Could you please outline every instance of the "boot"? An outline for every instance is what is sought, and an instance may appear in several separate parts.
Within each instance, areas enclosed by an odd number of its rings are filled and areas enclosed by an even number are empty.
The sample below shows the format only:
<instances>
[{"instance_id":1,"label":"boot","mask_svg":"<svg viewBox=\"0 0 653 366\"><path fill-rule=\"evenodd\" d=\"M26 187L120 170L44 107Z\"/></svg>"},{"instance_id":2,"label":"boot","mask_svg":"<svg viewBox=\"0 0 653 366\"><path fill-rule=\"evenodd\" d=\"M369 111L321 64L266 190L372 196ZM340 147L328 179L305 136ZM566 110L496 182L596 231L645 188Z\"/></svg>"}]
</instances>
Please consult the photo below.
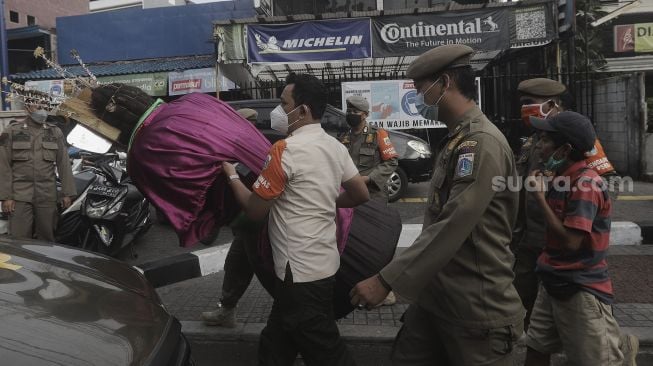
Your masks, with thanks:
<instances>
[{"instance_id":1,"label":"boot","mask_svg":"<svg viewBox=\"0 0 653 366\"><path fill-rule=\"evenodd\" d=\"M623 334L620 336L619 347L624 357L622 366L637 366L636 359L639 348L639 341L637 337L631 334Z\"/></svg>"},{"instance_id":2,"label":"boot","mask_svg":"<svg viewBox=\"0 0 653 366\"><path fill-rule=\"evenodd\" d=\"M219 306L217 310L204 312L200 315L205 324L211 326L220 326L228 328L232 328L236 327L235 308L231 308Z\"/></svg>"}]
</instances>

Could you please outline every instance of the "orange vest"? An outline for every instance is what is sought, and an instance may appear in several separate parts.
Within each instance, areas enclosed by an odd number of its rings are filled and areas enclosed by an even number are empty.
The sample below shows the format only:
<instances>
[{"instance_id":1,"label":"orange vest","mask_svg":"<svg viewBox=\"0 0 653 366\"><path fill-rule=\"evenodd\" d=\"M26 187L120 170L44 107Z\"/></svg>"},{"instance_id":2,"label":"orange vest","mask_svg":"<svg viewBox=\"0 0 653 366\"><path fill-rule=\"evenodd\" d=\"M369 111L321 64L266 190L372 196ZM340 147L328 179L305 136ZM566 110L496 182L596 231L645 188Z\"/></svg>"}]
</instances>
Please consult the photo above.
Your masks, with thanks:
<instances>
[{"instance_id":1,"label":"orange vest","mask_svg":"<svg viewBox=\"0 0 653 366\"><path fill-rule=\"evenodd\" d=\"M596 171L600 175L602 175L616 171L605 154L602 146L599 140L597 138L593 149L585 154L586 158L586 162L588 167Z\"/></svg>"}]
</instances>

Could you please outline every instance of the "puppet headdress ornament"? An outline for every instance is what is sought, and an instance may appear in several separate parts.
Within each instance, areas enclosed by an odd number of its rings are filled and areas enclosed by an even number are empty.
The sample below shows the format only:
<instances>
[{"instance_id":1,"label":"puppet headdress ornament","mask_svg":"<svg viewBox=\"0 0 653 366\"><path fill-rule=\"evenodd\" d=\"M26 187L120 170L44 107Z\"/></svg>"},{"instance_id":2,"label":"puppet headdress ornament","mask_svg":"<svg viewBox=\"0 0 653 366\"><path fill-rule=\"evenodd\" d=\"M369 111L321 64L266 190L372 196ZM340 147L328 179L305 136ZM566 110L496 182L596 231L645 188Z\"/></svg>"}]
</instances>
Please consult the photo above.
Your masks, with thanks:
<instances>
[{"instance_id":1,"label":"puppet headdress ornament","mask_svg":"<svg viewBox=\"0 0 653 366\"><path fill-rule=\"evenodd\" d=\"M79 64L86 74L84 77L76 75L66 69L46 56L43 47L37 47L34 52L34 57L42 59L51 68L56 71L58 75L64 79L64 84L72 85L72 90L68 96L62 95L54 95L30 89L20 84L14 83L3 77L2 82L11 86L12 90L10 99L22 101L26 105L34 105L47 110L52 114L60 115L73 119L106 138L116 141L121 131L98 118L91 104L91 95L94 88L98 86L97 79L80 57L76 50L71 50L71 55Z\"/></svg>"}]
</instances>

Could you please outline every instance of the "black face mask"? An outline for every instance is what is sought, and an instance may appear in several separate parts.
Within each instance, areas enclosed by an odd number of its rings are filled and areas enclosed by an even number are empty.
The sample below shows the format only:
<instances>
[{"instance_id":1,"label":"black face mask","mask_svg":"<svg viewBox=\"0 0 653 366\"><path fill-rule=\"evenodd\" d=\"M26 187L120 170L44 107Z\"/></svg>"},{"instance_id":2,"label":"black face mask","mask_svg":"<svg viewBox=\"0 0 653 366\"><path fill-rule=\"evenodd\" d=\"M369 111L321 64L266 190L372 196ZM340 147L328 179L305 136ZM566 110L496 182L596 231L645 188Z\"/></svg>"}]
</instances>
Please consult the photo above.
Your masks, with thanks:
<instances>
[{"instance_id":1,"label":"black face mask","mask_svg":"<svg viewBox=\"0 0 653 366\"><path fill-rule=\"evenodd\" d=\"M346 115L346 120L347 124L351 127L355 127L359 125L360 124L362 120L362 116L358 114L348 113Z\"/></svg>"}]
</instances>

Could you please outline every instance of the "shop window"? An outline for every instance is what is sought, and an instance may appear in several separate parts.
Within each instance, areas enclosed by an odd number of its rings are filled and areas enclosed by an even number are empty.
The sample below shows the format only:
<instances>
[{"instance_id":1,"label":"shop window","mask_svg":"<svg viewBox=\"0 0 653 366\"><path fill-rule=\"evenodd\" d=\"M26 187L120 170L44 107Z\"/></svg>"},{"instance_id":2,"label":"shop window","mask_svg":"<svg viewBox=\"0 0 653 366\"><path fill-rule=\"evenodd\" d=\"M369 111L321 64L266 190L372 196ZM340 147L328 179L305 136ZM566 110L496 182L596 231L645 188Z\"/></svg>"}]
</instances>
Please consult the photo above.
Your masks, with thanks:
<instances>
[{"instance_id":1,"label":"shop window","mask_svg":"<svg viewBox=\"0 0 653 366\"><path fill-rule=\"evenodd\" d=\"M19 16L18 12L12 11L10 11L10 21L13 23L19 23Z\"/></svg>"},{"instance_id":2,"label":"shop window","mask_svg":"<svg viewBox=\"0 0 653 366\"><path fill-rule=\"evenodd\" d=\"M27 16L27 22L28 26L31 26L36 25L36 18L34 16L28 15Z\"/></svg>"}]
</instances>

